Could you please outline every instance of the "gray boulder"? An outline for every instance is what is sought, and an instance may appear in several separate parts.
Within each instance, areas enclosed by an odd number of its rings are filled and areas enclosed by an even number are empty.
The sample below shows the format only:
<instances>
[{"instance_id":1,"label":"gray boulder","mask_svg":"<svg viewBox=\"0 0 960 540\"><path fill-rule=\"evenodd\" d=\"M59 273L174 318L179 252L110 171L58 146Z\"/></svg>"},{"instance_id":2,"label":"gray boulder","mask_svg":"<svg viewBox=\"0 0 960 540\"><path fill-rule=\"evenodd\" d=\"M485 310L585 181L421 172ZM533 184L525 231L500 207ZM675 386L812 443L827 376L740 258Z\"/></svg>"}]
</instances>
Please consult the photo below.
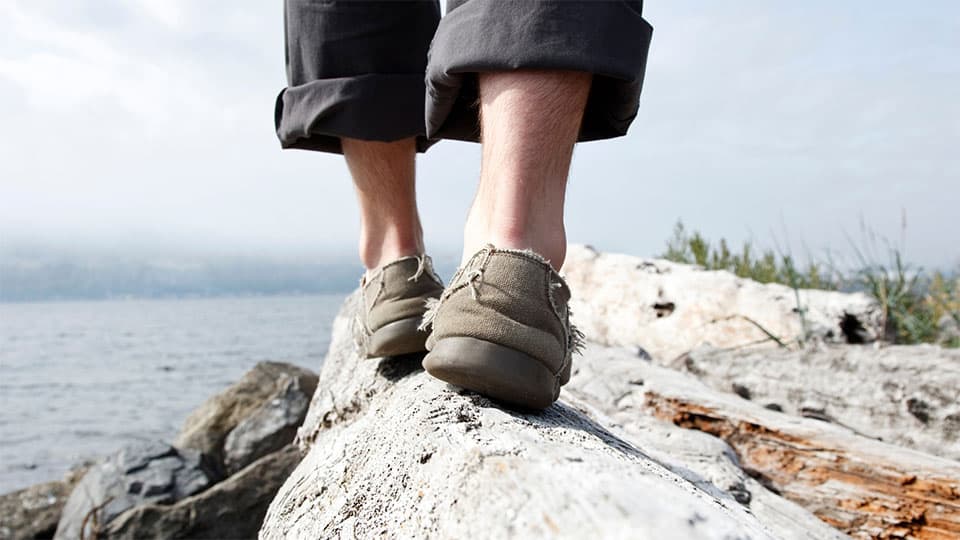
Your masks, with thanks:
<instances>
[{"instance_id":1,"label":"gray boulder","mask_svg":"<svg viewBox=\"0 0 960 540\"><path fill-rule=\"evenodd\" d=\"M300 387L300 379L283 374L277 383L278 389L276 393L235 427L227 436L224 445L224 463L228 474L233 474L259 458L286 446L294 439L297 429L304 420L311 396Z\"/></svg>"},{"instance_id":2,"label":"gray boulder","mask_svg":"<svg viewBox=\"0 0 960 540\"><path fill-rule=\"evenodd\" d=\"M227 479L196 495L181 500L171 505L151 504L141 505L122 514L107 525L105 536L112 539L163 540L174 538L217 539L240 539L255 538L269 503L278 489L300 460L300 454L295 446L289 445L284 449L267 455Z\"/></svg>"},{"instance_id":3,"label":"gray boulder","mask_svg":"<svg viewBox=\"0 0 960 540\"><path fill-rule=\"evenodd\" d=\"M309 396L313 394L317 383L317 376L308 370L289 364L277 362L260 362L243 376L241 380L211 398L188 416L183 427L174 442L175 447L196 449L210 457L224 471L223 444L228 435L242 422L274 397L286 383L284 376L297 379L300 391Z\"/></svg>"},{"instance_id":4,"label":"gray boulder","mask_svg":"<svg viewBox=\"0 0 960 540\"><path fill-rule=\"evenodd\" d=\"M56 539L74 539L82 537L94 537L114 518L129 509L142 504L171 504L188 496L201 492L219 479L211 465L199 451L184 449L180 450L162 442L145 442L128 446L91 468L73 490L67 501L55 534Z\"/></svg>"}]
</instances>

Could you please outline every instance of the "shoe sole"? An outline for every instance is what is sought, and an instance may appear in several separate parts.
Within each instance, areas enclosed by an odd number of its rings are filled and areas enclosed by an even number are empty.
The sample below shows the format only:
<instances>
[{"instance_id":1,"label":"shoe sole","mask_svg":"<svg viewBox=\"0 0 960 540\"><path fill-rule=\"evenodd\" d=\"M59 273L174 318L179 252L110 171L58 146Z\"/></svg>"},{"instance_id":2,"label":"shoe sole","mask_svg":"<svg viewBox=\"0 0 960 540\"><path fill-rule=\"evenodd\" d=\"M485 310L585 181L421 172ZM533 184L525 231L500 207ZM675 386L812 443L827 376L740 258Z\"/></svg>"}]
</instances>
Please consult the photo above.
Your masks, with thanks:
<instances>
[{"instance_id":1,"label":"shoe sole","mask_svg":"<svg viewBox=\"0 0 960 540\"><path fill-rule=\"evenodd\" d=\"M418 329L422 317L413 317L392 322L385 325L374 332L367 338L366 349L367 358L402 355L422 352L426 352L425 343L428 333Z\"/></svg>"},{"instance_id":2,"label":"shoe sole","mask_svg":"<svg viewBox=\"0 0 960 540\"><path fill-rule=\"evenodd\" d=\"M437 341L423 360L423 367L430 375L449 383L484 395L506 403L532 409L543 409L551 405L559 396L558 377L538 360L520 351L480 339L468 337L447 337Z\"/></svg>"}]
</instances>

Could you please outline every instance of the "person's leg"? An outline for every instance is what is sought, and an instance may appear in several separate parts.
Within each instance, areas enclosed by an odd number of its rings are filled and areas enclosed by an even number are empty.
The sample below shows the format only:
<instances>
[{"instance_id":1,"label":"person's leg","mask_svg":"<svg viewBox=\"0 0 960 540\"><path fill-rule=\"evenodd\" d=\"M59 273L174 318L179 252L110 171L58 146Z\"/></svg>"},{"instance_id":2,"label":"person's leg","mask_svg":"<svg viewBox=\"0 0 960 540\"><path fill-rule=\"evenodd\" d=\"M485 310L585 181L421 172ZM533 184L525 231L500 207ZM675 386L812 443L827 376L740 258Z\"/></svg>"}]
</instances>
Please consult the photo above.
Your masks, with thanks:
<instances>
[{"instance_id":1,"label":"person's leg","mask_svg":"<svg viewBox=\"0 0 960 540\"><path fill-rule=\"evenodd\" d=\"M519 70L519 71L479 73L481 140L483 144L480 183L465 226L463 262L488 242L502 248L530 249L548 259L557 271L562 266L566 252L566 237L563 220L563 213L567 176L591 84L591 74L582 72Z\"/></svg>"},{"instance_id":2,"label":"person's leg","mask_svg":"<svg viewBox=\"0 0 960 540\"><path fill-rule=\"evenodd\" d=\"M277 99L276 130L284 148L295 148L344 154L358 194L361 213L360 259L369 270L400 257L424 252L414 196L414 155L431 145L424 135L424 76L428 46L440 17L438 0L397 2L285 0L285 27L288 86Z\"/></svg>"},{"instance_id":3,"label":"person's leg","mask_svg":"<svg viewBox=\"0 0 960 540\"><path fill-rule=\"evenodd\" d=\"M414 137L392 142L381 142L342 138L342 149L355 186L360 209L361 225L359 252L362 263L369 271L401 257L424 253L422 230L416 203L415 186L415 165L416 143Z\"/></svg>"},{"instance_id":4,"label":"person's leg","mask_svg":"<svg viewBox=\"0 0 960 540\"><path fill-rule=\"evenodd\" d=\"M593 77L583 71L513 70L478 73L482 155L480 184L465 226L463 260L448 288L423 319L433 330L425 345L430 352L422 362L427 372L440 379L509 403L541 409L557 399L560 387L569 380L572 354L580 345L580 334L569 320L569 289L558 273L567 252L563 213L567 176Z\"/></svg>"},{"instance_id":5,"label":"person's leg","mask_svg":"<svg viewBox=\"0 0 960 540\"><path fill-rule=\"evenodd\" d=\"M443 287L424 251L415 199L414 176L415 152L425 151L431 143L425 136L424 115L425 69L429 45L441 14L436 0L387 1L349 0L285 0L285 27L288 86L278 96L275 111L276 128L282 147L344 154L353 180L361 211L360 257L367 270L360 279L360 298L352 333L366 356L396 355L424 351L425 334L417 329L425 309L425 301L439 296Z\"/></svg>"},{"instance_id":6,"label":"person's leg","mask_svg":"<svg viewBox=\"0 0 960 540\"><path fill-rule=\"evenodd\" d=\"M642 0L544 0L536 2L502 2L495 0L448 0L446 16L441 20L433 41L427 71L427 137L484 142L481 183L466 226L464 260L485 242L512 247L526 247L542 253L558 269L565 258L563 219L564 184L573 143L622 136L636 115L652 28L642 17Z\"/></svg>"},{"instance_id":7,"label":"person's leg","mask_svg":"<svg viewBox=\"0 0 960 540\"><path fill-rule=\"evenodd\" d=\"M543 409L555 401L572 374L572 355L581 348L584 337L571 321L569 288L558 271L565 257L563 206L566 179L574 142L622 136L636 115L651 28L641 15L643 0L543 0L535 2L505 2L497 0L448 0L448 8L433 40L427 71L427 137L483 142L481 183L466 225L464 261L438 301L431 304L421 327L431 329L423 365L427 372L444 381L519 406Z\"/></svg>"}]
</instances>

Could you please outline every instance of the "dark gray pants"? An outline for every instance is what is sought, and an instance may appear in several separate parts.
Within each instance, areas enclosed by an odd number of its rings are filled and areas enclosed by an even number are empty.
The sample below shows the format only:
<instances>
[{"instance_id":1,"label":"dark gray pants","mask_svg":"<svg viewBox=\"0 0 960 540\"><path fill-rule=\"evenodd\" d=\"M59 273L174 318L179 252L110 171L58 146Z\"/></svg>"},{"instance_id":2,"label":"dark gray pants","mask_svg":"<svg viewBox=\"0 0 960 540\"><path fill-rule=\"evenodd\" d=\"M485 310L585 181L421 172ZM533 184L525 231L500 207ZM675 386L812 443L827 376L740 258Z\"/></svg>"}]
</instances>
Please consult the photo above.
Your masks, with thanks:
<instances>
[{"instance_id":1,"label":"dark gray pants","mask_svg":"<svg viewBox=\"0 0 960 540\"><path fill-rule=\"evenodd\" d=\"M652 28L642 17L642 0L448 0L446 16L441 20L438 0L392 1L344 0L285 0L286 63L289 86L278 95L275 112L276 130L283 147L341 153L340 137L389 142L417 135L417 150L423 151L439 138L479 141L477 72L526 68L583 71L595 74L578 140L585 141L623 136L637 112Z\"/></svg>"}]
</instances>

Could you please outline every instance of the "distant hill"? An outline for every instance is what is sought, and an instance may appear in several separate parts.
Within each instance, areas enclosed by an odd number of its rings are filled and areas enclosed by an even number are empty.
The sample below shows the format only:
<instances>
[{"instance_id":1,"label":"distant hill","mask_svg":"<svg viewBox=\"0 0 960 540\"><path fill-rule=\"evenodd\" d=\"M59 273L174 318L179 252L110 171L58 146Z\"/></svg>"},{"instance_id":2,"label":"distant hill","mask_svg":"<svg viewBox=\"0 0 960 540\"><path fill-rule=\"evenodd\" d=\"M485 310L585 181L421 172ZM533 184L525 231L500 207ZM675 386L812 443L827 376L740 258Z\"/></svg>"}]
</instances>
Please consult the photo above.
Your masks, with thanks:
<instances>
[{"instance_id":1,"label":"distant hill","mask_svg":"<svg viewBox=\"0 0 960 540\"><path fill-rule=\"evenodd\" d=\"M0 302L69 299L94 299L128 297L169 297L299 293L303 294L347 291L356 286L361 267L354 263L314 263L302 261L282 261L232 258L210 260L173 261L167 260L79 260L61 259L42 261L18 260L0 260Z\"/></svg>"},{"instance_id":2,"label":"distant hill","mask_svg":"<svg viewBox=\"0 0 960 540\"><path fill-rule=\"evenodd\" d=\"M99 250L91 251L31 247L13 249L8 246L0 252L0 302L14 302L79 299L200 297L217 296L339 293L350 291L357 286L363 269L356 256L343 254L327 256L230 255L125 253L112 254ZM456 265L456 259L448 256L435 259L443 276L450 277Z\"/></svg>"}]
</instances>

